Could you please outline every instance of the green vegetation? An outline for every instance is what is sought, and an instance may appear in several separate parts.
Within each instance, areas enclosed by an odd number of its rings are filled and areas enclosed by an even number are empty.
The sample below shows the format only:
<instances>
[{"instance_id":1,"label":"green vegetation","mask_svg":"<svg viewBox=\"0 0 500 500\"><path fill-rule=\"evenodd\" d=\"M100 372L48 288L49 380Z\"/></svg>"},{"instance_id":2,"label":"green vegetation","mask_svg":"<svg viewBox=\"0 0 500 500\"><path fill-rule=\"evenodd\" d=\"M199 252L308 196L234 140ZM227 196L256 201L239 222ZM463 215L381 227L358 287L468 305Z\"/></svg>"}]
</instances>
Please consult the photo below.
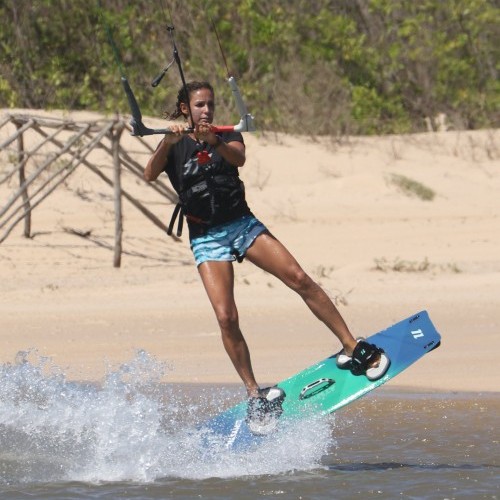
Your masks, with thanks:
<instances>
[{"instance_id":1,"label":"green vegetation","mask_svg":"<svg viewBox=\"0 0 500 500\"><path fill-rule=\"evenodd\" d=\"M451 127L462 129L498 127L500 114L499 41L500 10L496 0L327 0L164 0L157 2L146 0L102 0L106 18L111 27L122 57L126 73L145 114L160 116L166 106L172 108L180 79L173 67L158 89L151 89L150 81L172 58L172 50L166 26L172 13L177 43L187 79L210 79L218 90L218 122L235 122L235 114L230 92L224 82L225 68L210 21L212 17L220 34L230 70L237 78L249 108L256 117L260 129L313 134L370 134L411 132L425 129L424 119L444 112ZM2 0L0 4L0 51L0 105L4 107L65 108L128 113L127 102L120 84L118 68L101 22L101 12L96 0Z\"/></svg>"},{"instance_id":2,"label":"green vegetation","mask_svg":"<svg viewBox=\"0 0 500 500\"><path fill-rule=\"evenodd\" d=\"M403 175L395 174L391 174L390 178L390 182L395 185L400 189L406 194L410 196L415 196L425 201L432 201L435 196L435 192L431 189L419 182Z\"/></svg>"}]
</instances>

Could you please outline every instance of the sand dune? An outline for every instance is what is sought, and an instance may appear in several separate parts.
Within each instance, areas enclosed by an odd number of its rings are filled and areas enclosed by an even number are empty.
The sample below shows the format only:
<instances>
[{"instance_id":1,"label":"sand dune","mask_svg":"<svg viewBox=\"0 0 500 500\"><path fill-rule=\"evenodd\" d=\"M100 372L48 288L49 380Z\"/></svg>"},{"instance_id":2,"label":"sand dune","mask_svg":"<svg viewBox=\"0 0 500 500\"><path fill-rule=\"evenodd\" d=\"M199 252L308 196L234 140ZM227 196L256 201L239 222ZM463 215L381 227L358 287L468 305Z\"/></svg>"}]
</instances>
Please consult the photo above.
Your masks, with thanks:
<instances>
[{"instance_id":1,"label":"sand dune","mask_svg":"<svg viewBox=\"0 0 500 500\"><path fill-rule=\"evenodd\" d=\"M500 386L495 370L500 340L500 134L498 129L469 132L453 131L402 136L356 137L337 140L273 134L246 135L248 164L241 170L251 208L335 300L355 335L368 335L422 309L427 309L443 338L442 347L390 383L394 386L445 391L498 391ZM72 379L99 380L107 369L132 358L136 350L143 349L172 366L167 379L176 382L239 382L222 346L213 313L203 290L184 234L180 242L167 237L125 200L122 268L112 268L114 223L112 189L82 165L68 180L35 210L33 217L33 239L24 239L20 225L0 246L0 362L14 362L18 351L33 349L32 356L48 356ZM255 371L261 382L275 382L336 351L340 344L311 314L294 293L247 262L236 266L237 297L243 331L251 348ZM173 209L148 186L125 172L122 184L166 223ZM15 180L0 185L0 209L16 187ZM123 145L134 151L136 139L123 135ZM9 156L0 157L0 174L8 168ZM0 141L13 130L0 129ZM92 160L110 172L111 165L101 165L102 158ZM88 233L88 239L77 236L74 232ZM76 114L78 120L90 115ZM144 154L136 158L144 164ZM423 200L424 192L433 199Z\"/></svg>"}]
</instances>

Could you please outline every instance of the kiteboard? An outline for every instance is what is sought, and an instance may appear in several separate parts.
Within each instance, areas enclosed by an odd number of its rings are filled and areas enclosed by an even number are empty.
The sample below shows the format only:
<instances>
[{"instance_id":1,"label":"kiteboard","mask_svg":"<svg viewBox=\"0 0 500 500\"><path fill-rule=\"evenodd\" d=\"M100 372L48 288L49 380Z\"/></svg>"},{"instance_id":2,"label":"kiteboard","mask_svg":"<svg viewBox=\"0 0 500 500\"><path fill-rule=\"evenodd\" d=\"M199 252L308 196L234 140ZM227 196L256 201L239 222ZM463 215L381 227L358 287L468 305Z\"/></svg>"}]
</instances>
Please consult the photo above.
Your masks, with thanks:
<instances>
[{"instance_id":1,"label":"kiteboard","mask_svg":"<svg viewBox=\"0 0 500 500\"><path fill-rule=\"evenodd\" d=\"M276 424L277 430L291 419L303 418L313 415L327 415L349 404L395 377L426 354L440 345L440 336L426 311L422 311L367 338L366 341L374 344L384 350L391 362L387 372L379 380L371 381L364 375L355 375L348 369L339 368L336 363L337 353L276 384L287 393L282 405L283 411ZM258 434L251 431L246 421L247 401L240 403L205 422L201 427L207 439L216 441L229 449L240 449L259 444L264 439L268 439L273 436Z\"/></svg>"}]
</instances>

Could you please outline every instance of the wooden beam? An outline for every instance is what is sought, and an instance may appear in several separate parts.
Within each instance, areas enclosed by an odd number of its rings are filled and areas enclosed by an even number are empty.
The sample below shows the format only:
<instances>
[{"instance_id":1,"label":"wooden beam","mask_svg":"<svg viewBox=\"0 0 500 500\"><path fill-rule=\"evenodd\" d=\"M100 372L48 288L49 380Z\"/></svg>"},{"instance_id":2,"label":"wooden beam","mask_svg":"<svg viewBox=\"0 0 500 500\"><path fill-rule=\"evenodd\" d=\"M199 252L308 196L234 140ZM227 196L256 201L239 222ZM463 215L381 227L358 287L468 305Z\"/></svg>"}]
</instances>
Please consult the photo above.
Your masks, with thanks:
<instances>
[{"instance_id":1,"label":"wooden beam","mask_svg":"<svg viewBox=\"0 0 500 500\"><path fill-rule=\"evenodd\" d=\"M149 183L145 181L143 176L144 168L136 161L122 148L120 148L121 160L124 166L141 180L149 185L153 189L173 203L177 203L178 197L174 190L172 189L160 180L157 180L153 183ZM112 155L112 149L102 143L101 146L108 154Z\"/></svg>"},{"instance_id":2,"label":"wooden beam","mask_svg":"<svg viewBox=\"0 0 500 500\"><path fill-rule=\"evenodd\" d=\"M4 149L12 143L17 140L17 138L21 135L27 130L32 127L35 122L32 118L23 125L17 128L16 132L7 139L2 143L0 143L0 150Z\"/></svg>"},{"instance_id":3,"label":"wooden beam","mask_svg":"<svg viewBox=\"0 0 500 500\"><path fill-rule=\"evenodd\" d=\"M114 253L113 266L118 269L121 265L122 243L123 226L122 207L121 169L120 154L120 138L123 131L123 126L118 125L112 130L111 134L113 158L113 167L114 174L113 178L114 188L115 227L115 236Z\"/></svg>"},{"instance_id":4,"label":"wooden beam","mask_svg":"<svg viewBox=\"0 0 500 500\"><path fill-rule=\"evenodd\" d=\"M0 181L0 185L8 180L21 168L25 166L25 165L34 154L53 137L55 137L64 129L64 125L61 125L57 130L50 135L50 139L45 133L41 135L45 137L43 141L39 143L36 147L29 151L25 151L24 158L15 165L12 170L5 175ZM33 127L33 130L40 133L40 128L36 123Z\"/></svg>"},{"instance_id":5,"label":"wooden beam","mask_svg":"<svg viewBox=\"0 0 500 500\"><path fill-rule=\"evenodd\" d=\"M0 184L8 180L17 172L19 176L20 185L10 198L5 206L0 208L0 219L12 208L18 199L22 197L22 202L7 218L1 221L0 228L5 227L8 221L12 222L0 239L0 243L4 241L15 226L23 219L25 220L24 236L31 236L31 212L73 173L78 165L83 164L97 175L114 190L115 208L115 246L114 263L115 267L121 264L123 226L122 209L122 198L126 199L147 218L163 231L167 230L166 224L124 189L121 180L121 168L125 167L144 182L142 165L120 146L120 139L124 129L132 130L123 119L88 122L80 122L25 115L17 115L11 114L0 120L0 129L10 122L16 127L16 131L0 144L0 149L6 149L17 139L17 162L12 169L0 179ZM113 178L110 178L86 158L97 146L113 157ZM45 144L54 144L59 150L46 157L45 161L26 177L25 166ZM28 194L28 188L48 167L65 154L71 155L71 159L55 172L50 174L48 178L32 192ZM26 152L23 133L31 129L40 134L44 139L31 150ZM164 183L159 181L149 185L168 200L173 202L177 201L177 194ZM73 136L64 142L56 138L61 131L76 132ZM82 147L78 147L77 143L85 134L91 138L90 143ZM155 150L141 137L136 138L149 151L141 154L150 154ZM111 148L103 140L107 135L111 137ZM45 128L57 129L50 133ZM173 240L180 240L176 236L172 235Z\"/></svg>"},{"instance_id":6,"label":"wooden beam","mask_svg":"<svg viewBox=\"0 0 500 500\"><path fill-rule=\"evenodd\" d=\"M24 163L25 165L24 158L25 154L24 149L24 135L20 134L17 139L18 151L18 162L22 165L19 169L19 183L21 190L21 194L23 202L24 212L24 236L28 239L31 235L31 215L30 202L28 193L26 185L26 181ZM19 125L15 126L19 129L20 127Z\"/></svg>"},{"instance_id":7,"label":"wooden beam","mask_svg":"<svg viewBox=\"0 0 500 500\"><path fill-rule=\"evenodd\" d=\"M122 188L122 195L136 208L152 222L163 231L166 233L167 227L160 219L126 191ZM110 179L96 167L92 164L86 160L83 160L82 163L83 164L98 176L111 187L113 186L113 181ZM59 140L53 139L52 142L57 146L61 148L62 144ZM179 240L179 238L173 235L170 236L175 240ZM112 126L115 125L113 121Z\"/></svg>"},{"instance_id":8,"label":"wooden beam","mask_svg":"<svg viewBox=\"0 0 500 500\"><path fill-rule=\"evenodd\" d=\"M82 151L78 151L71 153L73 157L66 165L51 175L46 180L31 196L30 200L33 201L34 197L40 193L52 180L65 170L68 172L54 185L43 194L40 199L32 203L29 208L29 213L52 193L76 168L81 163L85 161L85 157L94 149L96 145L109 131L115 123L111 122L88 144L83 149L84 153L81 155ZM20 215L6 231L0 241L0 243L4 241L8 235L17 224L24 217ZM6 225L9 220L24 206L24 204L16 208L0 225L0 228ZM72 165L76 158L77 164ZM25 206L25 212L28 210Z\"/></svg>"},{"instance_id":9,"label":"wooden beam","mask_svg":"<svg viewBox=\"0 0 500 500\"><path fill-rule=\"evenodd\" d=\"M40 174L42 172L54 161L70 150L71 146L80 139L80 137L84 134L86 130L82 130L79 134L74 135L66 144L59 143L61 149L55 154L48 159L34 172L26 179L23 186L11 196L10 200L7 203L0 211L0 219L7 211L15 202L18 197L22 195L23 192ZM55 142L53 138L51 142ZM112 127L112 123L109 127ZM89 128L90 126L85 127Z\"/></svg>"}]
</instances>

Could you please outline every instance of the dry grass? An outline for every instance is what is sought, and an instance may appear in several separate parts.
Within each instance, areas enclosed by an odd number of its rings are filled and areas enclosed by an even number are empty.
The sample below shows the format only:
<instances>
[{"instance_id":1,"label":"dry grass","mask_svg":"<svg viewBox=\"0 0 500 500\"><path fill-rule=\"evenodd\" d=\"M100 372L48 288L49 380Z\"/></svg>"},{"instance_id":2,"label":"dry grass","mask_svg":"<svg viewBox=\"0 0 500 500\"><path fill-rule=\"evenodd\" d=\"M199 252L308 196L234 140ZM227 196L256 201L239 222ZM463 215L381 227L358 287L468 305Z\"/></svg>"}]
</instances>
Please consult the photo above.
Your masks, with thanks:
<instances>
[{"instance_id":1,"label":"dry grass","mask_svg":"<svg viewBox=\"0 0 500 500\"><path fill-rule=\"evenodd\" d=\"M420 261L414 261L401 259L398 257L390 261L384 257L375 259L375 266L373 270L387 273L388 272L411 273L420 273L432 271L436 271L456 273L460 273L461 271L459 267L456 263L440 264L434 264L430 263L427 257Z\"/></svg>"}]
</instances>

